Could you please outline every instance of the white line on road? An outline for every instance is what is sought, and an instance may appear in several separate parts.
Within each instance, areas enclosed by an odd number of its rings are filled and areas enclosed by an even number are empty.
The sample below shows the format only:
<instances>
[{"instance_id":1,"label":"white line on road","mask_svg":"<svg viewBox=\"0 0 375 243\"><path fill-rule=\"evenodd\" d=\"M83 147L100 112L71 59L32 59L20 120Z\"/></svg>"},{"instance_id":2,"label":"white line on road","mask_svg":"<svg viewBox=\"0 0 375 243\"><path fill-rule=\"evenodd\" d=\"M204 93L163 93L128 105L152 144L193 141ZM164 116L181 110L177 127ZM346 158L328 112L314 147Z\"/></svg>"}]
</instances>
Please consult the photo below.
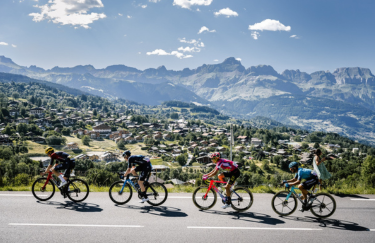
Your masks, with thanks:
<instances>
[{"instance_id":1,"label":"white line on road","mask_svg":"<svg viewBox=\"0 0 375 243\"><path fill-rule=\"evenodd\" d=\"M369 231L375 231L375 229L369 229Z\"/></svg>"},{"instance_id":2,"label":"white line on road","mask_svg":"<svg viewBox=\"0 0 375 243\"><path fill-rule=\"evenodd\" d=\"M317 230L321 230L323 229L305 228L269 228L251 227L207 227L193 226L189 226L186 228L193 229L236 229L257 230L295 230L306 231Z\"/></svg>"},{"instance_id":3,"label":"white line on road","mask_svg":"<svg viewBox=\"0 0 375 243\"><path fill-rule=\"evenodd\" d=\"M186 197L172 196L168 196L168 200L169 198L176 199L192 199L192 197Z\"/></svg>"},{"instance_id":4,"label":"white line on road","mask_svg":"<svg viewBox=\"0 0 375 243\"><path fill-rule=\"evenodd\" d=\"M0 194L0 196L8 196L23 197L33 197L33 195L27 194ZM38 195L36 196L41 196L41 197L45 196L49 196L47 195Z\"/></svg>"},{"instance_id":5,"label":"white line on road","mask_svg":"<svg viewBox=\"0 0 375 243\"><path fill-rule=\"evenodd\" d=\"M39 224L21 223L9 223L9 225L16 226L44 226L63 227L113 227L117 228L122 227L129 227L136 228L143 227L145 226L135 225L94 225L76 224Z\"/></svg>"},{"instance_id":6,"label":"white line on road","mask_svg":"<svg viewBox=\"0 0 375 243\"><path fill-rule=\"evenodd\" d=\"M375 199L352 199L350 200L361 201L375 201Z\"/></svg>"}]
</instances>

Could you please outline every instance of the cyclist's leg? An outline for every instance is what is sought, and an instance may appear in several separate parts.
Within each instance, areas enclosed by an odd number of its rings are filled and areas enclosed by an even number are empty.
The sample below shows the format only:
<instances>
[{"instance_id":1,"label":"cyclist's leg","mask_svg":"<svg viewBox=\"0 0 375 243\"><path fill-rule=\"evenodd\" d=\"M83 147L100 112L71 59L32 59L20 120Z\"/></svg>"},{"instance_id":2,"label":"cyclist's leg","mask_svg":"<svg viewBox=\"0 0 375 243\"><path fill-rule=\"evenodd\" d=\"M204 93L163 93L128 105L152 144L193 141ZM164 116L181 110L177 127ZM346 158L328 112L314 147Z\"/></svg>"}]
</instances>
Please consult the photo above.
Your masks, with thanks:
<instances>
[{"instance_id":1,"label":"cyclist's leg","mask_svg":"<svg viewBox=\"0 0 375 243\"><path fill-rule=\"evenodd\" d=\"M225 181L225 177L224 173L222 173L218 175L218 178L219 180L224 182Z\"/></svg>"},{"instance_id":2,"label":"cyclist's leg","mask_svg":"<svg viewBox=\"0 0 375 243\"><path fill-rule=\"evenodd\" d=\"M145 190L144 184L145 176L145 172L144 174L145 168L146 167L142 164L138 166L137 166L133 172L133 174L137 175L137 172L140 172L138 183L141 189L141 192L144 192Z\"/></svg>"},{"instance_id":3,"label":"cyclist's leg","mask_svg":"<svg viewBox=\"0 0 375 243\"><path fill-rule=\"evenodd\" d=\"M304 202L306 203L307 199L307 195L308 193L306 189L305 189L303 184L305 183L301 183L298 187L301 191L303 195Z\"/></svg>"},{"instance_id":4,"label":"cyclist's leg","mask_svg":"<svg viewBox=\"0 0 375 243\"><path fill-rule=\"evenodd\" d=\"M226 191L227 199L228 197L230 201L230 197L231 193L230 190L231 186L235 183L236 179L240 176L240 171L237 169L227 174L230 179L229 180L225 187Z\"/></svg>"}]
</instances>

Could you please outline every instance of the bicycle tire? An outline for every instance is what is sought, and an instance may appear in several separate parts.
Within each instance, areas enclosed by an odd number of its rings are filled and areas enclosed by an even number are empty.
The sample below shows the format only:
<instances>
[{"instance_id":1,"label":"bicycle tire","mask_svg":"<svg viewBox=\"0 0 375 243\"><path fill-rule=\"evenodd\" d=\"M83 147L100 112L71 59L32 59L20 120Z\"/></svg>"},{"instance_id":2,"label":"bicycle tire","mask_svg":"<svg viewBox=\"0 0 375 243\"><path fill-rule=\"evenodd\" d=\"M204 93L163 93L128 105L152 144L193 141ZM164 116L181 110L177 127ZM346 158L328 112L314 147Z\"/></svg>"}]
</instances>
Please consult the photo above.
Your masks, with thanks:
<instances>
[{"instance_id":1,"label":"bicycle tire","mask_svg":"<svg viewBox=\"0 0 375 243\"><path fill-rule=\"evenodd\" d=\"M89 187L87 183L83 180L81 179L72 179L74 180L70 180L66 186L65 190L69 189L69 191L66 191L68 197L71 201L76 202L81 202L85 200L88 197L89 193ZM80 198L78 200L78 197L82 197Z\"/></svg>"},{"instance_id":2,"label":"bicycle tire","mask_svg":"<svg viewBox=\"0 0 375 243\"><path fill-rule=\"evenodd\" d=\"M166 188L163 184L156 182L154 182L147 186L145 191L147 196L148 196L149 201L146 202L153 206L158 206L162 204L166 201L168 196L168 192ZM164 198L160 201L157 200L157 199L163 192L164 194Z\"/></svg>"},{"instance_id":3,"label":"bicycle tire","mask_svg":"<svg viewBox=\"0 0 375 243\"><path fill-rule=\"evenodd\" d=\"M249 209L252 205L253 203L253 196L251 192L248 188L242 187L238 187L234 189L231 194L231 207L235 210L239 212L245 211ZM248 195L250 200L248 203L244 203L244 206L246 206L242 208L238 207L239 203L244 202L246 202L245 199L247 200L247 193ZM235 192L237 192L238 195L242 189L244 192L240 193L246 195L241 195L242 200L235 199L238 198Z\"/></svg>"},{"instance_id":4,"label":"bicycle tire","mask_svg":"<svg viewBox=\"0 0 375 243\"><path fill-rule=\"evenodd\" d=\"M273 211L278 214L282 216L286 216L292 214L297 208L297 200L294 194L291 194L288 201L283 200L282 198L286 198L286 196L291 192L287 191L281 191L277 193L276 193L272 199L271 203ZM283 211L285 207L287 207L292 210L291 211L286 213ZM276 205L275 206L276 201L275 203L276 198L280 199L281 201L282 202ZM281 212L275 207L279 205L282 205L282 209ZM294 205L292 209L287 205L290 203L294 203Z\"/></svg>"},{"instance_id":5,"label":"bicycle tire","mask_svg":"<svg viewBox=\"0 0 375 243\"><path fill-rule=\"evenodd\" d=\"M122 188L124 183L124 181L117 181L112 184L109 190L109 196L111 200L115 203L120 205L125 204L132 198L132 194L133 194L131 186L127 183L126 184L122 193L123 194L119 194L119 192ZM117 199L117 196L125 196L122 198ZM126 196L129 195L128 197ZM118 200L121 199L123 200Z\"/></svg>"},{"instance_id":6,"label":"bicycle tire","mask_svg":"<svg viewBox=\"0 0 375 243\"><path fill-rule=\"evenodd\" d=\"M335 212L336 208L336 202L334 198L329 194L327 193L319 193L315 195L316 199L313 202L311 206L310 210L313 215L317 217L322 218L330 217ZM319 214L313 209L317 209L315 208L319 208L320 212L322 209L326 209L330 212L326 215ZM332 201L327 204L328 203L324 203L325 197L331 198L329 199ZM332 210L329 210L327 206L329 205L332 204L333 206ZM319 200L320 197L323 197L322 201Z\"/></svg>"},{"instance_id":7,"label":"bicycle tire","mask_svg":"<svg viewBox=\"0 0 375 243\"><path fill-rule=\"evenodd\" d=\"M32 188L32 193L36 199L40 200L41 201L46 201L52 198L55 192L55 185L49 180L47 185L48 187L47 191L46 189L42 190L42 185L44 185L47 179L42 177L43 178L39 178L33 183ZM52 191L50 195L47 194L48 191L49 193L52 188ZM39 193L45 193L43 196L38 194Z\"/></svg>"},{"instance_id":8,"label":"bicycle tire","mask_svg":"<svg viewBox=\"0 0 375 243\"><path fill-rule=\"evenodd\" d=\"M207 210L213 207L215 204L217 200L217 195L211 187L210 191L208 193L207 197L205 200L203 197L207 191L208 190L208 186L201 186L197 188L196 188L194 192L193 191L192 199L195 206L202 210ZM202 204L209 199L210 199L211 202L211 197L213 201L206 206L200 205ZM196 200L199 199L203 200L203 202L201 203Z\"/></svg>"}]
</instances>

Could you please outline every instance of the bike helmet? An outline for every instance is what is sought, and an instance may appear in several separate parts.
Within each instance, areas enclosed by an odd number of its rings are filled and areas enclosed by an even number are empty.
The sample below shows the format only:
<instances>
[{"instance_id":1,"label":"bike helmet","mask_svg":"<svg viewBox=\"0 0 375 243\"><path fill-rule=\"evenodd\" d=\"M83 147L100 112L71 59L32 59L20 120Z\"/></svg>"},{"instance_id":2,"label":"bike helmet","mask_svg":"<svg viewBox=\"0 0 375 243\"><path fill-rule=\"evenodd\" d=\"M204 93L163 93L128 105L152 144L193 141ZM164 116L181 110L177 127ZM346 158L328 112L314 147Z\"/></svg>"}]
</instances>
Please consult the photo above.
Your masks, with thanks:
<instances>
[{"instance_id":1,"label":"bike helmet","mask_svg":"<svg viewBox=\"0 0 375 243\"><path fill-rule=\"evenodd\" d=\"M45 151L46 154L50 154L54 153L54 149L52 147L48 147Z\"/></svg>"},{"instance_id":2,"label":"bike helmet","mask_svg":"<svg viewBox=\"0 0 375 243\"><path fill-rule=\"evenodd\" d=\"M126 155L129 156L131 155L131 152L128 150L127 150L123 152L122 156L125 157Z\"/></svg>"},{"instance_id":3,"label":"bike helmet","mask_svg":"<svg viewBox=\"0 0 375 243\"><path fill-rule=\"evenodd\" d=\"M219 152L215 152L211 154L210 158L215 161L216 161L221 158L221 156Z\"/></svg>"},{"instance_id":4,"label":"bike helmet","mask_svg":"<svg viewBox=\"0 0 375 243\"><path fill-rule=\"evenodd\" d=\"M289 165L289 169L293 167L296 167L298 169L299 164L296 162L291 162Z\"/></svg>"}]
</instances>

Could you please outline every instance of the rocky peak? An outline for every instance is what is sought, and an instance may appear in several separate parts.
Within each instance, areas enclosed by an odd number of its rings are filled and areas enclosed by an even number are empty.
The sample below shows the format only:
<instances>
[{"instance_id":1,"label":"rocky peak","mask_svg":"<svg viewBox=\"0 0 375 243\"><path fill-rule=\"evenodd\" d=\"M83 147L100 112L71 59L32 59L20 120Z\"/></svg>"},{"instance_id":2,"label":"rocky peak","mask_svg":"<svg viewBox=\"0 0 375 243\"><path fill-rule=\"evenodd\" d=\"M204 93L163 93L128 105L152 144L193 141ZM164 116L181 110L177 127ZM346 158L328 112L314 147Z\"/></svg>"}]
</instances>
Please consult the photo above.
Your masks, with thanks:
<instances>
[{"instance_id":1,"label":"rocky peak","mask_svg":"<svg viewBox=\"0 0 375 243\"><path fill-rule=\"evenodd\" d=\"M344 68L338 68L332 73L335 77L338 84L362 84L375 85L375 77L368 68L351 67L349 67Z\"/></svg>"},{"instance_id":2,"label":"rocky peak","mask_svg":"<svg viewBox=\"0 0 375 243\"><path fill-rule=\"evenodd\" d=\"M139 73L140 71L138 69L130 67L123 65L112 65L105 68L106 71L117 72L134 72Z\"/></svg>"},{"instance_id":3,"label":"rocky peak","mask_svg":"<svg viewBox=\"0 0 375 243\"><path fill-rule=\"evenodd\" d=\"M287 79L292 81L293 82L301 83L302 82L308 82L311 78L312 77L308 74L304 72L300 72L300 70L298 69L296 70L285 70L281 75Z\"/></svg>"},{"instance_id":4,"label":"rocky peak","mask_svg":"<svg viewBox=\"0 0 375 243\"><path fill-rule=\"evenodd\" d=\"M246 74L249 74L253 76L266 75L274 76L279 77L280 75L274 70L272 66L268 65L260 65L256 66L251 66L250 68L246 69Z\"/></svg>"},{"instance_id":5,"label":"rocky peak","mask_svg":"<svg viewBox=\"0 0 375 243\"><path fill-rule=\"evenodd\" d=\"M12 64L17 65L12 61L13 60L4 56L0 56L0 63L4 63L5 65L5 63L10 64Z\"/></svg>"}]
</instances>

